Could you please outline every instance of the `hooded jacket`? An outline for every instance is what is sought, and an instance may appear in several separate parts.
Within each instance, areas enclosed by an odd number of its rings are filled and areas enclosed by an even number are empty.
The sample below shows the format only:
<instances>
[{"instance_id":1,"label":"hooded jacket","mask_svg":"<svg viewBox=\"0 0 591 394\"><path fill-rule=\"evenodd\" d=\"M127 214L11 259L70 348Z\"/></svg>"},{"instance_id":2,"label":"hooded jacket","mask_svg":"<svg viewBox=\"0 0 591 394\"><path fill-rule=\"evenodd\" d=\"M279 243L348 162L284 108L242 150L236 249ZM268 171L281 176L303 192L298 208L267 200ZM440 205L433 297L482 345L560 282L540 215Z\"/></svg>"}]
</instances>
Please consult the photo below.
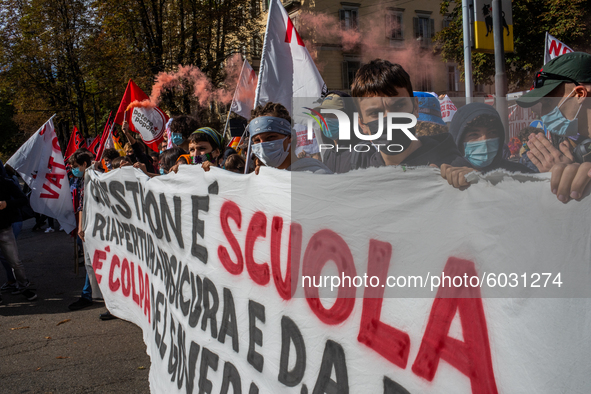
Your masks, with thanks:
<instances>
[{"instance_id":1,"label":"hooded jacket","mask_svg":"<svg viewBox=\"0 0 591 394\"><path fill-rule=\"evenodd\" d=\"M453 140L452 136L447 133L428 136L418 136L417 138L421 143L421 147L415 151L402 162L401 165L414 166L426 166L434 164L439 167L443 164L448 164L455 167L473 167L466 159L461 156ZM369 165L375 167L385 166L381 153L376 151L371 157Z\"/></svg>"},{"instance_id":2,"label":"hooded jacket","mask_svg":"<svg viewBox=\"0 0 591 394\"><path fill-rule=\"evenodd\" d=\"M470 103L460 108L456 113L453 118L449 128L449 133L453 138L458 148L461 155L465 156L463 139L466 133L467 125L477 117L481 115L488 115L498 119L499 126L499 130L502 130L502 123L499 115L495 108L489 105L482 103ZM505 143L505 136L503 132L498 133L499 143L499 149L494 159L488 166L477 169L483 173L498 169L504 169L511 172L532 173L533 171L525 165L509 161L503 158L503 147Z\"/></svg>"}]
</instances>

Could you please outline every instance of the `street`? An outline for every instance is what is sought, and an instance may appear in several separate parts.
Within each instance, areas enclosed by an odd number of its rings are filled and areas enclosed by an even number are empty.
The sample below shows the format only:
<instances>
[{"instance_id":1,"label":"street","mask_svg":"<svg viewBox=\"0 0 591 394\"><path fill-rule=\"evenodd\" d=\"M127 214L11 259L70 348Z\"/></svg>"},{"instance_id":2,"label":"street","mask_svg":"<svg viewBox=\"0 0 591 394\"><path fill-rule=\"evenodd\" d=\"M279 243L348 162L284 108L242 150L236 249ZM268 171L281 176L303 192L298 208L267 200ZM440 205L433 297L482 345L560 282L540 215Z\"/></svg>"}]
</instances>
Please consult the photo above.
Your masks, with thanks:
<instances>
[{"instance_id":1,"label":"street","mask_svg":"<svg viewBox=\"0 0 591 394\"><path fill-rule=\"evenodd\" d=\"M83 266L77 276L74 271L74 240L63 232L45 234L43 230L32 232L34 220L30 219L24 223L18 242L20 256L31 282L38 295L38 300L29 302L22 295L2 294L3 302L0 306L0 330L2 337L0 348L0 393L149 393L148 375L150 363L140 329L131 323L118 319L107 321L99 321L99 314L107 311L102 300L87 308L73 312L68 310L68 305L77 300L84 285L85 273ZM0 277L1 284L7 280L3 268Z\"/></svg>"}]
</instances>

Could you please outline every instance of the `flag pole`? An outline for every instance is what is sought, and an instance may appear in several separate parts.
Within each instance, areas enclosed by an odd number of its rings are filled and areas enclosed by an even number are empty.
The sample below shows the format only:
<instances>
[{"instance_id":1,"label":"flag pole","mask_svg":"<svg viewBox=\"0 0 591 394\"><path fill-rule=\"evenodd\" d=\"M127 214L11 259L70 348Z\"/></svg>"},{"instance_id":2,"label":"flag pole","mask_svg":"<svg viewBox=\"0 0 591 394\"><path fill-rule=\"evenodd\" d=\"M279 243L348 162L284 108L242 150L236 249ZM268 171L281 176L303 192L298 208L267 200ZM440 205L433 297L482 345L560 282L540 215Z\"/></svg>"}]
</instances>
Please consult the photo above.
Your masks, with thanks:
<instances>
[{"instance_id":1,"label":"flag pole","mask_svg":"<svg viewBox=\"0 0 591 394\"><path fill-rule=\"evenodd\" d=\"M268 39L268 34L270 22L271 13L273 9L273 4L275 0L270 0L266 27L261 56L256 92L253 107L254 110L258 106L260 93L262 82L262 78L265 58ZM249 134L248 139L248 146L246 159L245 170L244 174L247 174L249 169L251 150L251 137Z\"/></svg>"},{"instance_id":2,"label":"flag pole","mask_svg":"<svg viewBox=\"0 0 591 394\"><path fill-rule=\"evenodd\" d=\"M106 142L106 140L112 135L112 131L114 127L115 124L114 119L113 121L110 128L109 129L107 136L105 140L105 144ZM101 151L101 156L98 161L102 161L102 157L103 159L105 149L103 147L102 153ZM108 121L110 120L109 118Z\"/></svg>"},{"instance_id":3,"label":"flag pole","mask_svg":"<svg viewBox=\"0 0 591 394\"><path fill-rule=\"evenodd\" d=\"M243 66L242 66L240 74L239 73L238 83L236 87L228 113L226 122L223 135L225 136L228 141L230 140L229 136L226 135L227 130L231 113L232 111L231 109L235 101L236 95L236 93L238 89L238 84L240 83L241 79L244 70L245 64L243 60Z\"/></svg>"},{"instance_id":4,"label":"flag pole","mask_svg":"<svg viewBox=\"0 0 591 394\"><path fill-rule=\"evenodd\" d=\"M544 57L544 66L546 63L547 56L548 50L547 46L548 44L548 34L547 30L545 34Z\"/></svg>"}]
</instances>

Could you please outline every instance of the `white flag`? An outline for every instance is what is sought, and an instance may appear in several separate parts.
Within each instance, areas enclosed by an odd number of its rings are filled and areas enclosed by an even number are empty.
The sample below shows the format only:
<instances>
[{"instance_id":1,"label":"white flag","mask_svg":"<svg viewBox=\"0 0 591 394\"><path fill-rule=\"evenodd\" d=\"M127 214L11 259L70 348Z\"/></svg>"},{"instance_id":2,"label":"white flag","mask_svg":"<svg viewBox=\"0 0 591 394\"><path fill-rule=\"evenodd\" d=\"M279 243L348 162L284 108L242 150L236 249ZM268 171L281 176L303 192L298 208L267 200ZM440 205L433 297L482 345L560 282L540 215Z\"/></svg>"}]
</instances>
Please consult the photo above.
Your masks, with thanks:
<instances>
[{"instance_id":1,"label":"white flag","mask_svg":"<svg viewBox=\"0 0 591 394\"><path fill-rule=\"evenodd\" d=\"M292 109L292 97L320 97L325 90L326 86L305 45L280 0L270 0L270 5L260 70L259 74L260 94L258 98L258 104L264 104L268 102L282 103L291 113Z\"/></svg>"},{"instance_id":2,"label":"white flag","mask_svg":"<svg viewBox=\"0 0 591 394\"><path fill-rule=\"evenodd\" d=\"M31 189L30 202L32 209L36 212L57 219L67 233L75 229L76 223L67 172L52 120L50 119L30 138L20 148L7 162L24 180Z\"/></svg>"},{"instance_id":3,"label":"white flag","mask_svg":"<svg viewBox=\"0 0 591 394\"><path fill-rule=\"evenodd\" d=\"M440 108L443 121L447 123L451 122L453 118L453 117L457 111L457 108L448 95L444 95L446 96L441 100L439 100L440 104Z\"/></svg>"},{"instance_id":4,"label":"white flag","mask_svg":"<svg viewBox=\"0 0 591 394\"><path fill-rule=\"evenodd\" d=\"M253 110L257 81L258 80L255 72L246 59L244 61L240 76L233 99L231 107L231 111L242 116L247 119L250 119L252 108Z\"/></svg>"},{"instance_id":5,"label":"white flag","mask_svg":"<svg viewBox=\"0 0 591 394\"><path fill-rule=\"evenodd\" d=\"M565 44L554 37L548 33L546 33L545 54L544 64L557 57L564 54L569 53L574 51Z\"/></svg>"}]
</instances>

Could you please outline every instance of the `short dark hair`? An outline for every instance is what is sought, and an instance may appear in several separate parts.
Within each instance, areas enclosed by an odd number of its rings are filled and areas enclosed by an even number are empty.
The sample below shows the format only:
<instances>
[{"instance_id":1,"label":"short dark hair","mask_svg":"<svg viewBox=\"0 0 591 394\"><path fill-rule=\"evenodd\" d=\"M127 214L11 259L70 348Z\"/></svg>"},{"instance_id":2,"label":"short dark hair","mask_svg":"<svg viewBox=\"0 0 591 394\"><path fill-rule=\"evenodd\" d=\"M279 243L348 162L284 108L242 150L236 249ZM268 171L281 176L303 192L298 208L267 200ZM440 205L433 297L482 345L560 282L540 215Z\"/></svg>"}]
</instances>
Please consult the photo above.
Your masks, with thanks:
<instances>
[{"instance_id":1,"label":"short dark hair","mask_svg":"<svg viewBox=\"0 0 591 394\"><path fill-rule=\"evenodd\" d=\"M181 133L184 139L188 138L190 135L200 127L200 122L194 117L186 115L181 115L173 118L170 125L170 129L172 133Z\"/></svg>"},{"instance_id":2,"label":"short dark hair","mask_svg":"<svg viewBox=\"0 0 591 394\"><path fill-rule=\"evenodd\" d=\"M68 160L69 164L71 165L78 164L76 165L81 165L86 164L88 168L91 164L93 159L93 155L87 150L83 148L77 150L72 154Z\"/></svg>"},{"instance_id":3,"label":"short dark hair","mask_svg":"<svg viewBox=\"0 0 591 394\"><path fill-rule=\"evenodd\" d=\"M353 97L393 97L398 96L398 92L397 88L402 88L407 90L410 97L414 97L412 85L410 77L401 65L380 59L376 59L362 66L357 72L351 89Z\"/></svg>"},{"instance_id":4,"label":"short dark hair","mask_svg":"<svg viewBox=\"0 0 591 394\"><path fill-rule=\"evenodd\" d=\"M164 151L160 156L160 168L164 169L165 171L169 171L171 167L175 165L177 161L180 156L187 153L180 147L174 147Z\"/></svg>"},{"instance_id":5,"label":"short dark hair","mask_svg":"<svg viewBox=\"0 0 591 394\"><path fill-rule=\"evenodd\" d=\"M232 172L243 173L244 173L245 167L245 159L240 156L241 155L236 154L232 154L228 156L224 162L224 169Z\"/></svg>"},{"instance_id":6,"label":"short dark hair","mask_svg":"<svg viewBox=\"0 0 591 394\"><path fill-rule=\"evenodd\" d=\"M204 142L208 142L212 146L212 150L216 150L217 149L221 150L223 147L219 146L218 145L211 136L205 133L199 132L200 133L195 133L191 134L188 138L188 142L191 143Z\"/></svg>"},{"instance_id":7,"label":"short dark hair","mask_svg":"<svg viewBox=\"0 0 591 394\"><path fill-rule=\"evenodd\" d=\"M111 160L111 161L117 157L121 157L120 156L119 152L115 149L114 148L104 149L103 158L105 158Z\"/></svg>"},{"instance_id":8,"label":"short dark hair","mask_svg":"<svg viewBox=\"0 0 591 394\"><path fill-rule=\"evenodd\" d=\"M113 169L117 169L120 168L121 163L124 159L127 160L127 157L126 157L119 156L113 159L112 160L111 165Z\"/></svg>"},{"instance_id":9,"label":"short dark hair","mask_svg":"<svg viewBox=\"0 0 591 394\"><path fill-rule=\"evenodd\" d=\"M268 102L263 106L259 105L251 111L251 120L258 117L265 116L271 116L280 118L285 119L291 123L291 118L289 112L286 107L279 103Z\"/></svg>"}]
</instances>

